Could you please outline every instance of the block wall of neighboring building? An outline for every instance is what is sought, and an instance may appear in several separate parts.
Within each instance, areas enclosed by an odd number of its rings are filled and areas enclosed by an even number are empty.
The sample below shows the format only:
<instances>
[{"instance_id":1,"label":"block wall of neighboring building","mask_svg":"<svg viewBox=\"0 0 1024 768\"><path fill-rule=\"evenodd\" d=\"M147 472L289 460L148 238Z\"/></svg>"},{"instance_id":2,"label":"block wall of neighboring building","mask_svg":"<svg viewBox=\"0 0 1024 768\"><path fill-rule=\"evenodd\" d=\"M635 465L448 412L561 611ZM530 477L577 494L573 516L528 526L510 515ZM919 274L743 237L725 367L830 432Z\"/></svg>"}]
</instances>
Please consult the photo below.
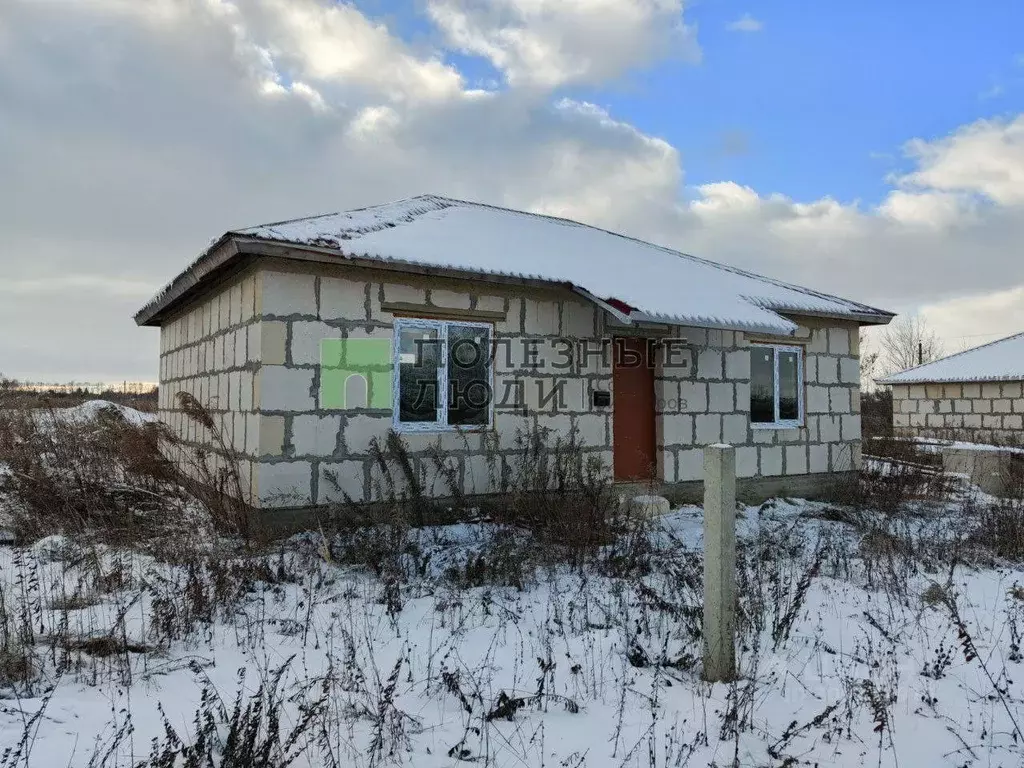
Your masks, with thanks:
<instances>
[{"instance_id":1,"label":"block wall of neighboring building","mask_svg":"<svg viewBox=\"0 0 1024 768\"><path fill-rule=\"evenodd\" d=\"M984 443L1024 443L1024 381L1005 382L940 384L893 385L893 431L898 435L956 439Z\"/></svg>"}]
</instances>

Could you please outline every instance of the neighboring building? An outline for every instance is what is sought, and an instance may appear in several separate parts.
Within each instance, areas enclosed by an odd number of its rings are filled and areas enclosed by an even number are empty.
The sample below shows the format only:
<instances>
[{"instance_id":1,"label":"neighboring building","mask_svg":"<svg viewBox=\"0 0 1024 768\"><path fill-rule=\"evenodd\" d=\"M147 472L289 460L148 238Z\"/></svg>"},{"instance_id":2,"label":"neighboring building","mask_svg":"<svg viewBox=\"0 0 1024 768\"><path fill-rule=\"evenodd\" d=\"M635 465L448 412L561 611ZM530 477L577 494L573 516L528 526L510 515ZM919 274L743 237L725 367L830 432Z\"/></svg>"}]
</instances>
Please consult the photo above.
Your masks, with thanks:
<instances>
[{"instance_id":1,"label":"neighboring building","mask_svg":"<svg viewBox=\"0 0 1024 768\"><path fill-rule=\"evenodd\" d=\"M403 434L432 494L444 494L443 484L430 478L425 452L439 439L468 493L493 492L487 452L508 463L517 453L516 434L539 426L565 436L572 430L618 481L652 482L677 495L700 493L703 446L724 441L736 446L741 489L810 494L861 463L858 326L888 323L892 314L857 303L786 284L574 222L431 195L360 210L227 232L136 315L138 324L161 327L160 414L187 442L209 446L211 436L181 413L174 395L188 390L213 411L241 461L253 503L263 507L306 507L338 500L338 486L358 500L372 494L370 443L393 429Z\"/></svg>"},{"instance_id":2,"label":"neighboring building","mask_svg":"<svg viewBox=\"0 0 1024 768\"><path fill-rule=\"evenodd\" d=\"M984 443L1024 444L1024 332L879 379L878 383L891 386L893 395L893 426L896 434L961 440Z\"/></svg>"}]
</instances>

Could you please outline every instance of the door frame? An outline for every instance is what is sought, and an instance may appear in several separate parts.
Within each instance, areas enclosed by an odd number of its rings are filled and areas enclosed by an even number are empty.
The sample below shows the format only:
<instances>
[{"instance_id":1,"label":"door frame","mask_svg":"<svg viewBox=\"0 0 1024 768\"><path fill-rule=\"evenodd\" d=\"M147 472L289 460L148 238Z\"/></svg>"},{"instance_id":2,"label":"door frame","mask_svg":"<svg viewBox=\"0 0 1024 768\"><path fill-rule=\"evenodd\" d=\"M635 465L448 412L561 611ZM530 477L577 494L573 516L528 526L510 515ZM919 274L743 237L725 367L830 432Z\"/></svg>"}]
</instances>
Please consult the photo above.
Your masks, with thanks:
<instances>
[{"instance_id":1,"label":"door frame","mask_svg":"<svg viewBox=\"0 0 1024 768\"><path fill-rule=\"evenodd\" d=\"M627 483L652 482L657 481L659 473L657 444L658 420L656 401L656 382L657 374L656 359L658 339L638 334L624 334L612 336L612 382L613 386L612 411L612 475L615 482ZM625 342L642 342L646 348L644 352L644 366L649 372L650 434L649 457L649 469L641 476L621 476L618 461L621 456L619 447L616 442L619 432L616 428L616 419L625 416L620 406L622 393L617 381L616 372L619 368L619 345Z\"/></svg>"}]
</instances>

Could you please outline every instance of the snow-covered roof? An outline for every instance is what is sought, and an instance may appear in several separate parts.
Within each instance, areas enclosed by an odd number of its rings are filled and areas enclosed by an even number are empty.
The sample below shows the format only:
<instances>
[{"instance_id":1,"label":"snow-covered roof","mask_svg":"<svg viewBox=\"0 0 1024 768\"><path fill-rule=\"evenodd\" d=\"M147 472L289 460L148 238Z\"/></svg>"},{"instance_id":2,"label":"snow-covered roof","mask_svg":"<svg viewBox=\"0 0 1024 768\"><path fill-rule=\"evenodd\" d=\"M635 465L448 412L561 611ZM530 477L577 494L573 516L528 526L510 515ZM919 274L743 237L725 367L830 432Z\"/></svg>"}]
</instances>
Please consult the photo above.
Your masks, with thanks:
<instances>
[{"instance_id":1,"label":"snow-covered roof","mask_svg":"<svg viewBox=\"0 0 1024 768\"><path fill-rule=\"evenodd\" d=\"M598 300L609 301L614 309L626 305L630 319L789 334L797 326L779 313L808 314L841 317L876 323L888 322L892 314L859 303L777 281L573 221L430 195L346 212L311 217L231 231L224 237L278 242L338 251L339 256L568 284Z\"/></svg>"},{"instance_id":2,"label":"snow-covered roof","mask_svg":"<svg viewBox=\"0 0 1024 768\"><path fill-rule=\"evenodd\" d=\"M1011 381L1024 380L1024 332L887 376L877 381L882 384L902 384L960 382Z\"/></svg>"}]
</instances>

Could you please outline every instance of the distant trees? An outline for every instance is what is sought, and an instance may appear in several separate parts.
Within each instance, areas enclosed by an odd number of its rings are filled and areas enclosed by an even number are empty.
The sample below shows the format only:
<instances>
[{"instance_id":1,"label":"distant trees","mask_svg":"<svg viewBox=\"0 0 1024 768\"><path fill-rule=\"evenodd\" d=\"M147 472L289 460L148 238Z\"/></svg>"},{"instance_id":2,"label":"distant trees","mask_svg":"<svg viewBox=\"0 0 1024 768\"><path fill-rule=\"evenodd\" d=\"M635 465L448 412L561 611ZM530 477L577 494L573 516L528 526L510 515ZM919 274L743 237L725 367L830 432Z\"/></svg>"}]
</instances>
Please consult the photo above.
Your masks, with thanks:
<instances>
[{"instance_id":1,"label":"distant trees","mask_svg":"<svg viewBox=\"0 0 1024 768\"><path fill-rule=\"evenodd\" d=\"M862 392L870 391L874 389L874 379L876 378L880 354L878 350L871 347L870 343L871 339L863 327L859 332L860 365L861 387Z\"/></svg>"},{"instance_id":2,"label":"distant trees","mask_svg":"<svg viewBox=\"0 0 1024 768\"><path fill-rule=\"evenodd\" d=\"M933 329L918 315L904 315L893 320L880 335L879 349L871 363L873 368L881 362L886 375L942 358L945 353L941 341Z\"/></svg>"}]
</instances>

